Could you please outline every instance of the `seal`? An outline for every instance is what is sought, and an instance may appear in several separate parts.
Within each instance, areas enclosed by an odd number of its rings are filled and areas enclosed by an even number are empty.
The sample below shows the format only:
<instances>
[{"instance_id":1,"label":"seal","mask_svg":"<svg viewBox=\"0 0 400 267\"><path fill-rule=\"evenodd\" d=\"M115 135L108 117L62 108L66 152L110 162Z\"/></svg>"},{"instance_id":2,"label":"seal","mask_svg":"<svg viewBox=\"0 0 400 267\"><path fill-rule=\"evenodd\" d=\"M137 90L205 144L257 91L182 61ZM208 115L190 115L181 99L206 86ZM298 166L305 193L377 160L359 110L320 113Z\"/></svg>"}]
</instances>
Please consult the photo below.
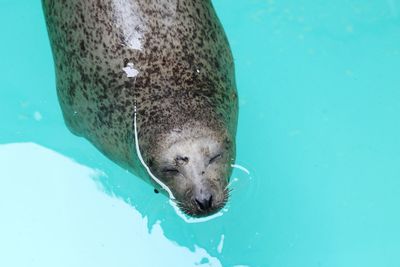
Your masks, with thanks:
<instances>
[{"instance_id":1,"label":"seal","mask_svg":"<svg viewBox=\"0 0 400 267\"><path fill-rule=\"evenodd\" d=\"M70 131L89 140L104 154L122 167L149 182L159 191L164 193L168 191L181 210L190 216L201 217L216 213L227 203L229 192L228 185L235 157L235 141L238 111L238 103L232 54L225 34L210 0L48 0L42 0L47 27L55 64L57 93L65 122Z\"/></svg>"}]
</instances>

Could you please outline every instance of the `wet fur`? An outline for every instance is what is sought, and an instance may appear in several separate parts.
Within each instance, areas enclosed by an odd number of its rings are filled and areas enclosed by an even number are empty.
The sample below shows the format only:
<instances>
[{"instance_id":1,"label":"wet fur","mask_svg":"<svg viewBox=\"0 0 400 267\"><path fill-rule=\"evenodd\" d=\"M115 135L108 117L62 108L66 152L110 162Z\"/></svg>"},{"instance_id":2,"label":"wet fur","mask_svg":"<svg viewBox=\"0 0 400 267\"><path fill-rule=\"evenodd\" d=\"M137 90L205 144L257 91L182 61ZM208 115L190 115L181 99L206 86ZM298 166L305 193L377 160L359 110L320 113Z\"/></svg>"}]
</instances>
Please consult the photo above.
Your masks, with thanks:
<instances>
[{"instance_id":1,"label":"wet fur","mask_svg":"<svg viewBox=\"0 0 400 267\"><path fill-rule=\"evenodd\" d=\"M137 124L139 145L147 164L152 165L152 160L163 146L165 136L174 131L181 131L185 127L195 132L199 127L217 135L219 139L229 140L230 158L234 158L236 128L237 120L237 99L233 60L227 39L210 1L206 0L69 0L42 0L45 15L55 63L58 96L66 123L70 130L77 135L85 137L112 160L148 181L153 182L138 159L134 135L134 112L137 108ZM139 73L135 78L128 78L122 69L132 62ZM135 44L135 35L140 42ZM192 204L187 203L185 210ZM153 144L160 144L156 149Z\"/></svg>"}]
</instances>

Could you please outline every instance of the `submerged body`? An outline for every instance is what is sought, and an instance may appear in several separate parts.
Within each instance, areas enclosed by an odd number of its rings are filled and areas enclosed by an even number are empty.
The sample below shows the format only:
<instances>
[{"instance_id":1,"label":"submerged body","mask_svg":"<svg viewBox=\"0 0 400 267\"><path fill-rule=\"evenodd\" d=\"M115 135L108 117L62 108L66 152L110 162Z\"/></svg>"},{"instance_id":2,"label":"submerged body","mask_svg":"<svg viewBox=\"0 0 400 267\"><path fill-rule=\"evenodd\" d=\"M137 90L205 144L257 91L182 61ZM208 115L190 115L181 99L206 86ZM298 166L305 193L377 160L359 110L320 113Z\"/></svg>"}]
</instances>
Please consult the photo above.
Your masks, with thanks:
<instances>
[{"instance_id":1,"label":"submerged body","mask_svg":"<svg viewBox=\"0 0 400 267\"><path fill-rule=\"evenodd\" d=\"M42 0L55 63L58 95L66 124L73 133L86 138L113 161L153 184L162 192L162 187L149 176L149 171L170 189L180 208L186 213L193 216L204 216L217 212L227 201L227 186L235 156L235 141L237 118L237 98L232 55L222 27L209 0L67 0Z\"/></svg>"}]
</instances>

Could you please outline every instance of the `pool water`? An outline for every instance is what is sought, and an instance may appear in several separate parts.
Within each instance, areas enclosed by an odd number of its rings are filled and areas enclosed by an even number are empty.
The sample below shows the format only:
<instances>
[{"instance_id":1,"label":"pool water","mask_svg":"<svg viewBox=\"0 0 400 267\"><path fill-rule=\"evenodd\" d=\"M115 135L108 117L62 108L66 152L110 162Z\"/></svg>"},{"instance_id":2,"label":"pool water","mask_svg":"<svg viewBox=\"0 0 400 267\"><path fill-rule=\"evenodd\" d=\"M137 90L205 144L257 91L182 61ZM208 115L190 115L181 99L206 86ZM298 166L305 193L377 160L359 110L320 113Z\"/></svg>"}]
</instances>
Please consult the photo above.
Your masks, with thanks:
<instances>
[{"instance_id":1,"label":"pool water","mask_svg":"<svg viewBox=\"0 0 400 267\"><path fill-rule=\"evenodd\" d=\"M109 161L86 140L72 135L65 126L56 96L53 62L41 7L40 0L0 0L0 266L69 266L212 266L341 267L400 267L400 121L400 0L281 1L267 0L217 0L213 2L228 35L235 59L240 105L237 160L238 167L233 174L233 191L227 212L222 216L206 222L190 224L179 218L164 196L154 193L150 186Z\"/></svg>"}]
</instances>

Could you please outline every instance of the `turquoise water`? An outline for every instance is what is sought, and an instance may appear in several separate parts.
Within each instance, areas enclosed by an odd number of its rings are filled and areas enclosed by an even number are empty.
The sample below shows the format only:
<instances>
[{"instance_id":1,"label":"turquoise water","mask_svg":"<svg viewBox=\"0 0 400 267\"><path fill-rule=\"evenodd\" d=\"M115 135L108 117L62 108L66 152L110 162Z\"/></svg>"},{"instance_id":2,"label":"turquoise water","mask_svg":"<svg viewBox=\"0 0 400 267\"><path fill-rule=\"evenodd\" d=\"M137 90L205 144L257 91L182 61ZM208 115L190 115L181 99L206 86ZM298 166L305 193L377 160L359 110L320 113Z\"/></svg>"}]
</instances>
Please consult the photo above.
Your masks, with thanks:
<instances>
[{"instance_id":1,"label":"turquoise water","mask_svg":"<svg viewBox=\"0 0 400 267\"><path fill-rule=\"evenodd\" d=\"M235 58L240 104L237 163L249 171L235 170L233 192L228 211L221 217L201 224L188 224L177 215L164 196L155 194L150 186L113 164L85 140L69 133L63 122L56 96L53 63L39 0L0 0L0 266L98 266L184 266L353 267L400 267L400 122L400 1L345 0L331 1L215 0L214 4L228 35Z\"/></svg>"}]
</instances>

